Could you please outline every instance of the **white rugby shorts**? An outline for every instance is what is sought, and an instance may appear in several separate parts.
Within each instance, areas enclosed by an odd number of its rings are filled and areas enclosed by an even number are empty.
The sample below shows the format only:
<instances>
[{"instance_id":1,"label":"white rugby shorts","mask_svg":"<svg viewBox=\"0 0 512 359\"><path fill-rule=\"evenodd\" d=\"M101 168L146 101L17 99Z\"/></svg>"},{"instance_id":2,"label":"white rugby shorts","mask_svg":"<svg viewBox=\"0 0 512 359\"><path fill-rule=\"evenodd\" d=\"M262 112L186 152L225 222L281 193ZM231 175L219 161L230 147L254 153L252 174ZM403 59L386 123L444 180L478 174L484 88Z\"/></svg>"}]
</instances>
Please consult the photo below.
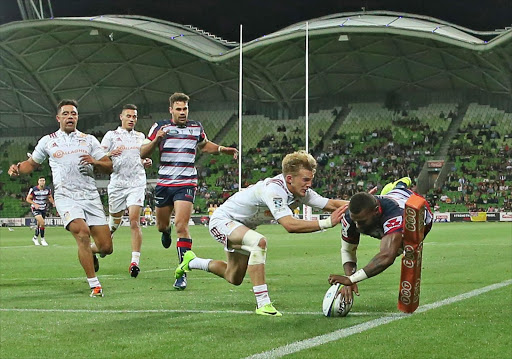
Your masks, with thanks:
<instances>
[{"instance_id":1,"label":"white rugby shorts","mask_svg":"<svg viewBox=\"0 0 512 359\"><path fill-rule=\"evenodd\" d=\"M210 219L209 224L209 231L211 235L215 240L224 245L224 250L228 252L235 252L247 255L251 255L248 251L230 248L228 246L228 238L231 233L237 228L245 225L232 219L222 217L213 215Z\"/></svg>"},{"instance_id":2,"label":"white rugby shorts","mask_svg":"<svg viewBox=\"0 0 512 359\"><path fill-rule=\"evenodd\" d=\"M92 226L107 225L106 217L104 211L103 206L99 197L92 199L73 199L68 197L56 196L55 201L56 207L59 214L63 221L64 228L67 228L68 224L75 219L79 218L84 219L88 226Z\"/></svg>"},{"instance_id":3,"label":"white rugby shorts","mask_svg":"<svg viewBox=\"0 0 512 359\"><path fill-rule=\"evenodd\" d=\"M143 207L145 196L145 191L146 185L143 186L127 188L115 187L108 186L108 192L109 212L114 214L123 211L127 208L131 206L138 206Z\"/></svg>"}]
</instances>

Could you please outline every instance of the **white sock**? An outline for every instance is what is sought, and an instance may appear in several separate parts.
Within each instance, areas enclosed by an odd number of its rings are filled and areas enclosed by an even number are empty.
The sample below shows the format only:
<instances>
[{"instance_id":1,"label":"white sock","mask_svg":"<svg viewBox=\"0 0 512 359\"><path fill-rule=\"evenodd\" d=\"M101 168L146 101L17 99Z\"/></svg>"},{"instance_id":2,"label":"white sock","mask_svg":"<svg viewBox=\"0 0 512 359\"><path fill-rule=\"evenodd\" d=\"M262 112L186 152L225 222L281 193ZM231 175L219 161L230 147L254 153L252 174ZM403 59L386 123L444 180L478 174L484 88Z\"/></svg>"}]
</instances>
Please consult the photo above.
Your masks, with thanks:
<instances>
[{"instance_id":1,"label":"white sock","mask_svg":"<svg viewBox=\"0 0 512 359\"><path fill-rule=\"evenodd\" d=\"M199 269L204 271L209 272L208 266L212 259L205 259L197 257L196 257L189 262L189 268L192 269Z\"/></svg>"},{"instance_id":2,"label":"white sock","mask_svg":"<svg viewBox=\"0 0 512 359\"><path fill-rule=\"evenodd\" d=\"M97 277L92 277L94 278L87 278L87 280L89 284L90 288L95 288L93 287L101 286L101 285Z\"/></svg>"},{"instance_id":3,"label":"white sock","mask_svg":"<svg viewBox=\"0 0 512 359\"><path fill-rule=\"evenodd\" d=\"M264 285L253 286L253 292L255 295L257 302L257 308L259 308L267 304L271 303L268 293L267 284L262 284Z\"/></svg>"},{"instance_id":4,"label":"white sock","mask_svg":"<svg viewBox=\"0 0 512 359\"><path fill-rule=\"evenodd\" d=\"M133 263L137 263L135 264L139 265L140 257L140 252L132 252L132 257L131 262Z\"/></svg>"}]
</instances>

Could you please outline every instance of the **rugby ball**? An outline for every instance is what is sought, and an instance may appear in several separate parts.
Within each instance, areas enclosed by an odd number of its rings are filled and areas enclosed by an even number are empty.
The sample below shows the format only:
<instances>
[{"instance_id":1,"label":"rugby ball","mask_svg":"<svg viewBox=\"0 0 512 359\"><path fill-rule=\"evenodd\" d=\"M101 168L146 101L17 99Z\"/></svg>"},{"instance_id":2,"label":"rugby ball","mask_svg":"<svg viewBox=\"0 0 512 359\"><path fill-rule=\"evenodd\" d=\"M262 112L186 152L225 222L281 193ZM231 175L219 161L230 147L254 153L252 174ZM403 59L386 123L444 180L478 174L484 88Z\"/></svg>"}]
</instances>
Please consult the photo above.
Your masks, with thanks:
<instances>
[{"instance_id":1,"label":"rugby ball","mask_svg":"<svg viewBox=\"0 0 512 359\"><path fill-rule=\"evenodd\" d=\"M343 317L347 315L351 309L352 305L352 301L350 302L346 302L344 297L340 295L336 297L336 294L340 288L341 284L334 284L329 288L325 294L323 301L323 314L327 317Z\"/></svg>"}]
</instances>

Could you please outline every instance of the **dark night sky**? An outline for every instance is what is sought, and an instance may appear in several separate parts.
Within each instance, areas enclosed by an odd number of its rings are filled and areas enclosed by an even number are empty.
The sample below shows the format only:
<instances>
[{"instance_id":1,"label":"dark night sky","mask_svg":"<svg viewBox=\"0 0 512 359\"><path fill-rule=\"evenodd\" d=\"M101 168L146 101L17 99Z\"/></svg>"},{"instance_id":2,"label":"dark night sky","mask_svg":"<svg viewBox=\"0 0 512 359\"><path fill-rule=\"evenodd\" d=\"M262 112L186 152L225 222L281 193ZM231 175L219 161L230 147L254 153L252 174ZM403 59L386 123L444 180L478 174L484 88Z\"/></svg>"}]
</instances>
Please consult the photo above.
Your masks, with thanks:
<instances>
[{"instance_id":1,"label":"dark night sky","mask_svg":"<svg viewBox=\"0 0 512 359\"><path fill-rule=\"evenodd\" d=\"M368 10L389 10L430 16L475 30L492 30L512 25L512 0L336 0L237 0L188 0L183 1L161 0L51 0L55 16L87 16L113 14L143 15L177 23L192 25L228 40L239 41L239 25L243 23L244 41L248 41L265 34L273 32L295 23L330 14L360 10L364 6ZM20 20L21 17L16 0L0 0L0 24Z\"/></svg>"}]
</instances>

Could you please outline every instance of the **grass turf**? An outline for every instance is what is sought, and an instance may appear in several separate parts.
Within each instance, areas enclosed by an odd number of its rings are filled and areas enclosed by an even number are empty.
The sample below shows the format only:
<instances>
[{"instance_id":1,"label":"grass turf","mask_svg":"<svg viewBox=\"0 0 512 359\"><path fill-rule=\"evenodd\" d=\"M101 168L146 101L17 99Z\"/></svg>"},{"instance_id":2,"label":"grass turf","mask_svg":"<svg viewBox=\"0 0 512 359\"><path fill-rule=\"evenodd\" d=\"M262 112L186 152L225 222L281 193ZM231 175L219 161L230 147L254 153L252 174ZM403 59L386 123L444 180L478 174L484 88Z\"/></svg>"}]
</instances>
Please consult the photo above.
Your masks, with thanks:
<instances>
[{"instance_id":1,"label":"grass turf","mask_svg":"<svg viewBox=\"0 0 512 359\"><path fill-rule=\"evenodd\" d=\"M341 273L339 227L324 232L311 234L287 234L281 226L259 226L259 231L268 237L267 280L271 297L276 307L284 313L282 318L261 317L254 314L255 302L248 276L241 286L236 287L209 273L194 271L189 274L189 287L183 292L173 290L173 271L178 261L174 245L166 251L154 226L143 230L144 239L141 260L141 272L136 279L130 277L128 271L131 256L129 229L123 226L115 235L113 255L100 260L101 268L98 274L104 288L105 298L90 298L87 282L77 259L75 240L62 228L47 228L48 247L34 246L30 240L33 232L27 228L0 228L0 358L83 358L93 356L97 358L164 358L203 357L241 358L396 314L400 265L398 260L383 273L360 284L360 294L347 318L324 318L321 312L322 298L328 287L327 278L330 273ZM512 284L496 290L382 325L324 344L301 350L288 356L294 358L315 358L350 354L350 358L397 357L409 354L417 358L512 358ZM429 304L512 278L512 225L508 223L445 223L436 225L424 242L421 305ZM205 227L195 225L191 230L196 254L201 257L224 259L222 247L210 237ZM363 267L378 250L379 241L364 236L358 251L359 265Z\"/></svg>"}]
</instances>

